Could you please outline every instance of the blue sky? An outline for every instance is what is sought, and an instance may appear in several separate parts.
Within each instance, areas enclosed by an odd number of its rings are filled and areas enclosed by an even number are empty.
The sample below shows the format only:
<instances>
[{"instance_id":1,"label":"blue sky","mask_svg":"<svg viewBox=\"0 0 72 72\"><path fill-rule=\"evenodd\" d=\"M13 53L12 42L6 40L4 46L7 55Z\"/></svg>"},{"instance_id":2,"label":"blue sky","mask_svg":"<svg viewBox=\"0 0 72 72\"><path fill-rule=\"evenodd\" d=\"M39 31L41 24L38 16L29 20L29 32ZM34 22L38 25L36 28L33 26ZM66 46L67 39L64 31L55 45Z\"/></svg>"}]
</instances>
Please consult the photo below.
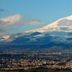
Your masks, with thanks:
<instances>
[{"instance_id":1,"label":"blue sky","mask_svg":"<svg viewBox=\"0 0 72 72\"><path fill-rule=\"evenodd\" d=\"M0 0L0 9L4 9L4 10L2 13L0 10L0 18L3 18L8 16L12 16L18 14L22 16L22 21L27 21L25 22L32 20L38 20L44 22L40 24L34 24L28 25L30 24L24 25L23 24L18 26L14 24L15 25L7 26L6 27L4 25L3 30L4 28L5 27L6 28L5 31L8 33L15 33L20 32L34 28L41 27L58 19L62 17L72 15L72 0ZM1 27L0 29L2 29Z\"/></svg>"}]
</instances>

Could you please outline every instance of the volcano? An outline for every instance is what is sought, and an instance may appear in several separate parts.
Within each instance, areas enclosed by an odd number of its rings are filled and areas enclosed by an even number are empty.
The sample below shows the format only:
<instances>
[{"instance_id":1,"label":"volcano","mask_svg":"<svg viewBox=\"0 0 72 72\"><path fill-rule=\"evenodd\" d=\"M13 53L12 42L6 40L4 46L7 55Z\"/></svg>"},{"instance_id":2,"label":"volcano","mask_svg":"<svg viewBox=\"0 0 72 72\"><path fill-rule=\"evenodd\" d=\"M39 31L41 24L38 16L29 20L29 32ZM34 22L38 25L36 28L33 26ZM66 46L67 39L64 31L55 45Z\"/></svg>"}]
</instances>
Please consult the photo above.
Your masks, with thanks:
<instances>
[{"instance_id":1,"label":"volcano","mask_svg":"<svg viewBox=\"0 0 72 72\"><path fill-rule=\"evenodd\" d=\"M4 48L8 49L9 48L17 48L15 49L19 48L23 48L21 49L28 48L55 48L68 49L72 48L72 16L68 16L57 20L56 21L45 26L41 28L34 29L27 31L26 31L23 33L21 33L13 35L8 36L8 35L0 37L0 43L1 49Z\"/></svg>"}]
</instances>

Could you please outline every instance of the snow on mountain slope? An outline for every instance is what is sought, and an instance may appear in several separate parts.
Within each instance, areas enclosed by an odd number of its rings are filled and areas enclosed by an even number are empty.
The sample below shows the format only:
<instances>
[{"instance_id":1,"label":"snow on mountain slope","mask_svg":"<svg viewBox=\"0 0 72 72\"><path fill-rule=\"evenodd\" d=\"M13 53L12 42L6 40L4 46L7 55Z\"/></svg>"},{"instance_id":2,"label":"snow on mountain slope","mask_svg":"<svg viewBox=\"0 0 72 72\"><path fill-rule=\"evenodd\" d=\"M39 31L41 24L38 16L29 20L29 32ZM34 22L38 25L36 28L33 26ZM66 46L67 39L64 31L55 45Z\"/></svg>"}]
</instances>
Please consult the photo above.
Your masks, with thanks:
<instances>
[{"instance_id":1,"label":"snow on mountain slope","mask_svg":"<svg viewBox=\"0 0 72 72\"><path fill-rule=\"evenodd\" d=\"M69 17L66 17L59 19L56 21L41 28L39 28L27 31L23 33L19 33L14 35L9 35L11 36L7 35L0 37L0 41L11 41L22 36L24 36L24 37L32 39L33 38L34 39L45 36L46 31L50 36L55 37L59 37L63 39L64 38L71 38L72 37L72 34L70 33L71 34L70 36L69 33L70 31L71 33L72 31L72 16L67 16ZM37 34L37 32L38 32L38 33Z\"/></svg>"},{"instance_id":2,"label":"snow on mountain slope","mask_svg":"<svg viewBox=\"0 0 72 72\"><path fill-rule=\"evenodd\" d=\"M19 47L21 50L21 47L23 51L24 48L55 48L59 49L59 48L63 49L66 48L64 49L68 48L66 49L72 48L72 16L67 16L69 17L65 17L58 20L50 24L48 24L48 25L41 28L39 28L31 30L25 32L12 35L5 35L1 37L0 35L0 44L1 48L0 49L5 49L3 50L8 49L10 48L11 49L15 48L14 49L18 50Z\"/></svg>"},{"instance_id":3,"label":"snow on mountain slope","mask_svg":"<svg viewBox=\"0 0 72 72\"><path fill-rule=\"evenodd\" d=\"M61 31L68 32L72 32L72 15L70 16L69 16L59 19L56 21L41 28L39 28L27 31L25 32L37 32L35 31L39 32L43 32L41 33L45 32L49 32L50 30L50 32L55 31Z\"/></svg>"}]
</instances>

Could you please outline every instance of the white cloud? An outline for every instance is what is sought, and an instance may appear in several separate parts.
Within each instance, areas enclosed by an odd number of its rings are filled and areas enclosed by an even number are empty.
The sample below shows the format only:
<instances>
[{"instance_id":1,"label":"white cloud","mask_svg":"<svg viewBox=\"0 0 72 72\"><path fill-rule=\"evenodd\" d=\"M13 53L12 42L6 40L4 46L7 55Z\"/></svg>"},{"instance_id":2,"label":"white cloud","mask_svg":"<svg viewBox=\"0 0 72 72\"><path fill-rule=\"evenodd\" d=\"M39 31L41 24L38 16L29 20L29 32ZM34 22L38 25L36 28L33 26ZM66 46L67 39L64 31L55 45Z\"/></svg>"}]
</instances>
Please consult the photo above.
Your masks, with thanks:
<instances>
[{"instance_id":1,"label":"white cloud","mask_svg":"<svg viewBox=\"0 0 72 72\"><path fill-rule=\"evenodd\" d=\"M29 25L40 24L44 24L46 23L39 20L25 20L27 21L23 20L22 22L22 20L18 22L15 24L20 25Z\"/></svg>"},{"instance_id":2,"label":"white cloud","mask_svg":"<svg viewBox=\"0 0 72 72\"><path fill-rule=\"evenodd\" d=\"M14 24L20 20L22 16L18 14L17 15L11 16L4 18L0 19L0 25L9 25Z\"/></svg>"},{"instance_id":3,"label":"white cloud","mask_svg":"<svg viewBox=\"0 0 72 72\"><path fill-rule=\"evenodd\" d=\"M0 19L0 26L11 25L16 24L20 24L21 26L21 24L25 25L36 24L43 24L45 23L39 20L33 20L21 21L19 20L23 17L19 14L17 14L13 16L10 16L3 18Z\"/></svg>"},{"instance_id":4,"label":"white cloud","mask_svg":"<svg viewBox=\"0 0 72 72\"><path fill-rule=\"evenodd\" d=\"M21 21L22 16L19 14L15 14L17 15L10 16L3 18L0 19L0 38L1 36L5 36L5 35L13 33L15 31L20 27L27 25L39 24L43 24L45 23L39 20L33 19L35 20L24 20L22 19ZM8 36L5 37L7 38L3 37L5 39L7 39ZM18 31L17 30L17 32L18 32Z\"/></svg>"},{"instance_id":5,"label":"white cloud","mask_svg":"<svg viewBox=\"0 0 72 72\"><path fill-rule=\"evenodd\" d=\"M43 22L39 20L31 20L26 23L28 24L43 24Z\"/></svg>"}]
</instances>

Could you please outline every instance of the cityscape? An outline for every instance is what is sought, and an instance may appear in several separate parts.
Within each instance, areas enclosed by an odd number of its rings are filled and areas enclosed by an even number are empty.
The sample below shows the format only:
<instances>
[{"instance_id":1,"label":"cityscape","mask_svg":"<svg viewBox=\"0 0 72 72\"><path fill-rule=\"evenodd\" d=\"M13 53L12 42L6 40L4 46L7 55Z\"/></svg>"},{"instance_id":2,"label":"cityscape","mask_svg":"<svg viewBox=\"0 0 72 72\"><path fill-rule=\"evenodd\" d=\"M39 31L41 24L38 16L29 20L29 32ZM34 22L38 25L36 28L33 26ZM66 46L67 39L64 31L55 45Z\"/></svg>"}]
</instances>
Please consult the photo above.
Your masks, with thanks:
<instances>
[{"instance_id":1,"label":"cityscape","mask_svg":"<svg viewBox=\"0 0 72 72\"><path fill-rule=\"evenodd\" d=\"M60 52L51 52L46 50L44 51L45 50L41 51L37 50L38 51L31 50L31 52L29 51L28 53L27 49L25 52L21 54L20 52L19 54L15 51L9 51L0 53L0 71L4 72L5 71L9 71L7 72L13 71L14 72L18 71L18 72L22 71L23 72L27 72L25 71L32 72L29 70L33 69L40 68L48 69L46 72L48 72L49 69L53 70L55 70L53 71L55 72L56 69L57 70L65 70L62 72L67 72L65 71L70 72L72 71L72 52L68 51Z\"/></svg>"}]
</instances>

